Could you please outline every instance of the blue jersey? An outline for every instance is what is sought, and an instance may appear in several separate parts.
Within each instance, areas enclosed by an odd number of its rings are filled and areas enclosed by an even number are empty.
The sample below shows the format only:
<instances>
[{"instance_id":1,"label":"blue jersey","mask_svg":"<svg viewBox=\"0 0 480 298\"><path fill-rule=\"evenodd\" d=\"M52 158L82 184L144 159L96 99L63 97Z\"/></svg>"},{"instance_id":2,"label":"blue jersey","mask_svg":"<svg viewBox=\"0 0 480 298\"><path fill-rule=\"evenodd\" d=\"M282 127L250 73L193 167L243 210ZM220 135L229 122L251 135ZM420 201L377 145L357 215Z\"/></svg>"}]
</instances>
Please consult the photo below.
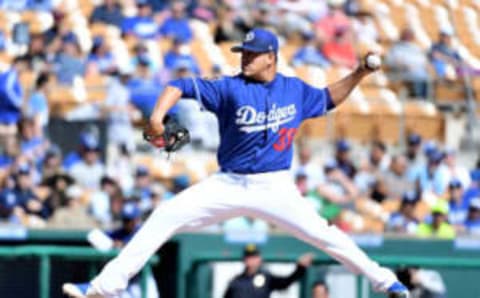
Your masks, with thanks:
<instances>
[{"instance_id":1,"label":"blue jersey","mask_svg":"<svg viewBox=\"0 0 480 298\"><path fill-rule=\"evenodd\" d=\"M285 170L290 168L293 154L292 143L295 134L302 121L306 119L321 116L334 107L328 88L322 89L315 88L294 77L287 77L277 73L273 81L266 83L251 80L240 74L232 77L227 76L212 80L188 78L173 81L168 84L178 88L183 92L184 97L197 98L204 107L215 114L219 120L220 140L220 145L217 155L218 161L222 171L246 174Z\"/></svg>"}]
</instances>

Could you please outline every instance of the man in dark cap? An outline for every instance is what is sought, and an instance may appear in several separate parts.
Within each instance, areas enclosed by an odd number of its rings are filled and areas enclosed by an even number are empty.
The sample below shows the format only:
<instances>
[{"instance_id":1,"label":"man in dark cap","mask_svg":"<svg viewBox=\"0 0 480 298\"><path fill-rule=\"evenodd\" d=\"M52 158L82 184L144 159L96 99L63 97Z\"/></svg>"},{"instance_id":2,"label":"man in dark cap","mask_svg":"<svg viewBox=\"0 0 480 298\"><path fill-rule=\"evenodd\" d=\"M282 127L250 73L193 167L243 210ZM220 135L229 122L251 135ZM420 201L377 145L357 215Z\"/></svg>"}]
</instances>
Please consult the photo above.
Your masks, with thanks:
<instances>
[{"instance_id":1,"label":"man in dark cap","mask_svg":"<svg viewBox=\"0 0 480 298\"><path fill-rule=\"evenodd\" d=\"M294 282L298 280L304 275L306 268L312 264L313 254L307 254L303 255L298 259L296 268L294 272L288 276L284 277L277 276L262 268L263 261L260 252L256 246L251 243L244 248L243 260L245 267L244 272L237 276L230 282L227 290L225 293L224 298L243 298L247 297L252 298L265 298L270 297L271 292L275 290L283 290L289 287Z\"/></svg>"}]
</instances>

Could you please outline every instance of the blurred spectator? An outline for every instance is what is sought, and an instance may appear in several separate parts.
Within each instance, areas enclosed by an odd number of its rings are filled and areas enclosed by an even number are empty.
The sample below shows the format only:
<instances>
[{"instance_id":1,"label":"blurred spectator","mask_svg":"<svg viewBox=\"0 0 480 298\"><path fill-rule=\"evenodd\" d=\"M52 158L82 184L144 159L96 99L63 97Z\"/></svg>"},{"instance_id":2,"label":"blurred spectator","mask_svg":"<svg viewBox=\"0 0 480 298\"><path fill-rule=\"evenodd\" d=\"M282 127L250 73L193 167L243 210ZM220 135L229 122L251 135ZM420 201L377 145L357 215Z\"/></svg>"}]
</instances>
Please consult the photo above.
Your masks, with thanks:
<instances>
[{"instance_id":1,"label":"blurred spectator","mask_svg":"<svg viewBox=\"0 0 480 298\"><path fill-rule=\"evenodd\" d=\"M358 190L349 177L342 170L339 165L336 161L332 160L325 163L324 167L325 171L325 181L318 186L317 190L319 195L331 202L344 205L351 202L356 198L358 194Z\"/></svg>"},{"instance_id":2,"label":"blurred spectator","mask_svg":"<svg viewBox=\"0 0 480 298\"><path fill-rule=\"evenodd\" d=\"M93 38L93 43L92 48L87 60L88 65L94 65L97 71L103 74L112 74L117 71L117 64L111 51L109 46L105 40L102 37L98 36Z\"/></svg>"},{"instance_id":3,"label":"blurred spectator","mask_svg":"<svg viewBox=\"0 0 480 298\"><path fill-rule=\"evenodd\" d=\"M456 77L455 69L462 63L462 59L459 54L457 50L453 47L452 40L453 34L452 29L442 28L439 34L439 38L437 42L433 44L430 50L429 56L435 70L437 77L450 80L454 80Z\"/></svg>"},{"instance_id":4,"label":"blurred spectator","mask_svg":"<svg viewBox=\"0 0 480 298\"><path fill-rule=\"evenodd\" d=\"M438 271L431 270L415 267L404 267L396 270L396 274L400 282L406 286L409 290L412 298L446 298L446 286L441 276Z\"/></svg>"},{"instance_id":5,"label":"blurred spectator","mask_svg":"<svg viewBox=\"0 0 480 298\"><path fill-rule=\"evenodd\" d=\"M350 143L346 140L345 139L341 139L336 142L336 150L335 157L338 167L344 174L353 179L353 178L356 174L357 170L350 158L350 151L351 147Z\"/></svg>"},{"instance_id":6,"label":"blurred spectator","mask_svg":"<svg viewBox=\"0 0 480 298\"><path fill-rule=\"evenodd\" d=\"M247 17L245 18L245 22L246 32L258 27L268 28L272 27L273 23L275 23L274 17L272 13L273 7L269 4L265 2L260 2L252 5L254 6L247 9Z\"/></svg>"},{"instance_id":7,"label":"blurred spectator","mask_svg":"<svg viewBox=\"0 0 480 298\"><path fill-rule=\"evenodd\" d=\"M52 143L46 151L43 161L42 168L42 175L43 179L48 179L58 174L63 172L62 161L62 153L60 148L56 145Z\"/></svg>"},{"instance_id":8,"label":"blurred spectator","mask_svg":"<svg viewBox=\"0 0 480 298\"><path fill-rule=\"evenodd\" d=\"M281 0L275 5L276 13L272 21L277 32L284 36L288 39L292 37L297 34L300 34L304 32L308 32L312 30L311 22L308 18L309 13L313 7L309 7L309 0L298 0L294 1L286 0Z\"/></svg>"},{"instance_id":9,"label":"blurred spectator","mask_svg":"<svg viewBox=\"0 0 480 298\"><path fill-rule=\"evenodd\" d=\"M342 5L344 1L328 0L327 3L328 3L329 11L325 16L315 23L315 31L322 32L322 36L324 36L327 41L334 39L339 30L348 30L351 26L349 18L344 14Z\"/></svg>"},{"instance_id":10,"label":"blurred spectator","mask_svg":"<svg viewBox=\"0 0 480 298\"><path fill-rule=\"evenodd\" d=\"M442 162L443 162L445 156L443 152L437 150L429 154L427 164L423 166L419 174L419 183L420 187L423 192L432 192L437 195L443 195L448 185L449 179L450 176L446 167Z\"/></svg>"},{"instance_id":11,"label":"blurred spectator","mask_svg":"<svg viewBox=\"0 0 480 298\"><path fill-rule=\"evenodd\" d=\"M49 145L48 141L43 137L43 132L39 133L36 129L34 119L28 118L24 118L19 121L18 126L20 137L20 149L22 156L35 163L36 164L42 160Z\"/></svg>"},{"instance_id":12,"label":"blurred spectator","mask_svg":"<svg viewBox=\"0 0 480 298\"><path fill-rule=\"evenodd\" d=\"M215 43L221 43L227 41L240 41L244 38L245 34L248 29L245 24L244 20L236 15L235 9L231 6L227 4L224 4L218 8L218 23L213 34Z\"/></svg>"},{"instance_id":13,"label":"blurred spectator","mask_svg":"<svg viewBox=\"0 0 480 298\"><path fill-rule=\"evenodd\" d=\"M28 44L28 48L27 53L23 56L26 60L31 61L32 69L37 72L46 70L47 66L48 57L47 56L47 46L45 42L45 36L41 34L32 34L30 37L30 41Z\"/></svg>"},{"instance_id":14,"label":"blurred spectator","mask_svg":"<svg viewBox=\"0 0 480 298\"><path fill-rule=\"evenodd\" d=\"M417 231L417 235L421 237L433 237L445 239L454 239L456 232L452 225L448 223L448 219L449 207L447 202L443 200L439 200L431 209L432 218L430 223L426 222L421 223L418 227Z\"/></svg>"},{"instance_id":15,"label":"blurred spectator","mask_svg":"<svg viewBox=\"0 0 480 298\"><path fill-rule=\"evenodd\" d=\"M117 148L117 155L109 161L107 171L109 176L118 183L123 192L128 192L133 189L134 181L132 174L134 171L134 167L132 159L132 155L134 148L130 148L125 144L120 144Z\"/></svg>"},{"instance_id":16,"label":"blurred spectator","mask_svg":"<svg viewBox=\"0 0 480 298\"><path fill-rule=\"evenodd\" d=\"M105 176L101 178L100 185L100 189L92 194L90 199L89 210L91 214L103 227L107 227L111 225L113 220L111 215L110 208L110 202L113 197L117 195L121 194L121 190L116 182L109 177Z\"/></svg>"},{"instance_id":17,"label":"blurred spectator","mask_svg":"<svg viewBox=\"0 0 480 298\"><path fill-rule=\"evenodd\" d=\"M35 128L38 135L42 135L46 132L49 119L49 109L47 95L50 89L51 85L51 75L45 72L41 72L38 76L36 80L34 89L32 94L27 104L25 115L30 118L34 119L35 124Z\"/></svg>"},{"instance_id":18,"label":"blurred spectator","mask_svg":"<svg viewBox=\"0 0 480 298\"><path fill-rule=\"evenodd\" d=\"M128 202L123 205L122 211L122 226L119 228L108 233L110 237L114 242L114 246L118 248L124 247L126 243L128 243L134 235L139 229L141 224L141 218L142 212L134 202Z\"/></svg>"},{"instance_id":19,"label":"blurred spectator","mask_svg":"<svg viewBox=\"0 0 480 298\"><path fill-rule=\"evenodd\" d=\"M3 222L10 224L22 224L21 215L23 214L23 210L19 206L17 201L17 197L15 195L12 190L6 189L0 189L0 223Z\"/></svg>"},{"instance_id":20,"label":"blurred spectator","mask_svg":"<svg viewBox=\"0 0 480 298\"><path fill-rule=\"evenodd\" d=\"M157 72L159 68L159 66L156 60L152 59L152 55L151 55L147 46L146 43L139 42L135 47L134 50L134 54L131 60L131 63L132 69L136 69L139 65L140 62L143 62L148 61L150 72L153 73Z\"/></svg>"},{"instance_id":21,"label":"blurred spectator","mask_svg":"<svg viewBox=\"0 0 480 298\"><path fill-rule=\"evenodd\" d=\"M277 290L282 290L287 288L294 282L303 276L306 269L312 264L313 255L309 254L302 255L298 260L296 270L286 277L276 276L262 268L263 262L260 252L255 245L247 245L244 250L243 261L245 268L243 272L230 281L227 289L223 297L226 298L242 298L246 297L257 298L266 298L270 297L272 291Z\"/></svg>"},{"instance_id":22,"label":"blurred spectator","mask_svg":"<svg viewBox=\"0 0 480 298\"><path fill-rule=\"evenodd\" d=\"M323 42L320 38L316 39L315 38L312 33L303 33L302 36L304 44L297 50L293 56L291 63L293 67L297 67L303 65L312 65L321 67L326 68L330 66L330 64L327 59L322 53Z\"/></svg>"},{"instance_id":23,"label":"blurred spectator","mask_svg":"<svg viewBox=\"0 0 480 298\"><path fill-rule=\"evenodd\" d=\"M376 28L377 28L373 20L373 17L371 13L367 11L360 11L356 13L356 18L352 19L352 24L354 35L356 39L357 43L363 44L369 46L378 44L379 35Z\"/></svg>"},{"instance_id":24,"label":"blurred spectator","mask_svg":"<svg viewBox=\"0 0 480 298\"><path fill-rule=\"evenodd\" d=\"M306 186L308 191L315 189L325 179L323 170L321 166L312 160L312 150L310 146L306 144L302 144L299 148L298 153L298 162L292 167L292 171L295 176L300 175L304 175L306 178Z\"/></svg>"},{"instance_id":25,"label":"blurred spectator","mask_svg":"<svg viewBox=\"0 0 480 298\"><path fill-rule=\"evenodd\" d=\"M415 43L415 38L413 30L406 28L401 32L400 40L393 45L388 52L385 58L385 62L389 69L389 73L390 79L394 82L404 82L409 92L409 96L416 97L427 98L428 92L428 83L429 79L427 54L419 47Z\"/></svg>"},{"instance_id":26,"label":"blurred spectator","mask_svg":"<svg viewBox=\"0 0 480 298\"><path fill-rule=\"evenodd\" d=\"M213 0L198 0L196 5L192 11L192 17L205 22L208 23L213 21L216 19L216 15L215 4Z\"/></svg>"},{"instance_id":27,"label":"blurred spectator","mask_svg":"<svg viewBox=\"0 0 480 298\"><path fill-rule=\"evenodd\" d=\"M83 187L88 189L95 190L99 188L101 179L105 173L105 168L99 158L99 154L100 148L98 142L94 136L90 135L85 137L84 144L82 144L83 149L81 153L81 159L68 169L69 174L73 177L78 184Z\"/></svg>"},{"instance_id":28,"label":"blurred spectator","mask_svg":"<svg viewBox=\"0 0 480 298\"><path fill-rule=\"evenodd\" d=\"M314 298L329 298L329 291L328 287L324 281L317 281L313 284L312 288L312 292L311 297Z\"/></svg>"},{"instance_id":29,"label":"blurred spectator","mask_svg":"<svg viewBox=\"0 0 480 298\"><path fill-rule=\"evenodd\" d=\"M85 69L85 60L83 56L79 45L77 39L74 34L69 34L62 39L62 43L60 51L55 57L54 66L55 73L57 77L59 83L68 85L72 84L75 77L80 77L84 75Z\"/></svg>"},{"instance_id":30,"label":"blurred spectator","mask_svg":"<svg viewBox=\"0 0 480 298\"><path fill-rule=\"evenodd\" d=\"M122 11L121 6L118 2L118 0L104 0L102 5L96 6L90 18L90 23L103 23L112 25L120 28L123 22L124 18Z\"/></svg>"},{"instance_id":31,"label":"blurred spectator","mask_svg":"<svg viewBox=\"0 0 480 298\"><path fill-rule=\"evenodd\" d=\"M186 15L186 6L184 2L178 0L174 0L171 5L171 17L165 20L165 21L160 28L160 32L163 36L171 38L180 40L184 42L189 42L193 39L193 34L191 29L189 25L189 21Z\"/></svg>"},{"instance_id":32,"label":"blurred spectator","mask_svg":"<svg viewBox=\"0 0 480 298\"><path fill-rule=\"evenodd\" d=\"M133 202L126 202L123 207L121 216L122 218L122 223L121 227L108 233L108 235L114 242L114 246L118 248L124 247L132 238L139 229L141 225L141 212L137 205ZM142 295L140 281L141 274L138 274L130 280L128 287L121 295L122 298L129 298L146 297L150 298L159 297L157 286L151 274L147 279L147 292L145 296Z\"/></svg>"},{"instance_id":33,"label":"blurred spectator","mask_svg":"<svg viewBox=\"0 0 480 298\"><path fill-rule=\"evenodd\" d=\"M312 205L320 216L325 219L331 223L336 223L342 210L342 208L337 203L330 201L319 193L318 189L314 189L309 191L307 187L307 176L300 173L295 176L295 183L301 195L305 197Z\"/></svg>"},{"instance_id":34,"label":"blurred spectator","mask_svg":"<svg viewBox=\"0 0 480 298\"><path fill-rule=\"evenodd\" d=\"M407 136L407 141L406 139L407 146L405 154L408 164L407 175L410 181L415 182L418 178L422 163L423 163L422 156L419 152L421 148L422 140L421 136L415 133L412 133Z\"/></svg>"},{"instance_id":35,"label":"blurred spectator","mask_svg":"<svg viewBox=\"0 0 480 298\"><path fill-rule=\"evenodd\" d=\"M188 44L179 39L175 38L173 42L172 48L165 54L163 63L164 67L171 71L174 71L180 65L184 66L191 70L194 75L200 75L200 69L196 60L191 54Z\"/></svg>"},{"instance_id":36,"label":"blurred spectator","mask_svg":"<svg viewBox=\"0 0 480 298\"><path fill-rule=\"evenodd\" d=\"M21 110L23 99L23 91L19 79L22 73L28 69L28 62L23 58L16 57L14 60L10 68L4 72L0 73L0 136L11 135L16 134L16 124L21 116Z\"/></svg>"},{"instance_id":37,"label":"blurred spectator","mask_svg":"<svg viewBox=\"0 0 480 298\"><path fill-rule=\"evenodd\" d=\"M158 26L153 18L151 6L148 0L136 0L137 10L137 15L130 17L124 19L121 27L123 35L132 35L140 39L156 39L158 35Z\"/></svg>"},{"instance_id":38,"label":"blurred spectator","mask_svg":"<svg viewBox=\"0 0 480 298\"><path fill-rule=\"evenodd\" d=\"M372 147L370 153L370 161L373 167L376 171L377 172L381 172L385 171L389 168L390 164L390 156L388 155L386 146L383 142L379 141L375 141L372 143Z\"/></svg>"},{"instance_id":39,"label":"blurred spectator","mask_svg":"<svg viewBox=\"0 0 480 298\"><path fill-rule=\"evenodd\" d=\"M151 193L151 185L152 179L150 175L150 172L148 168L144 166L138 166L135 171L135 175L134 186L132 194L134 194L139 200L139 206L144 213L152 208Z\"/></svg>"},{"instance_id":40,"label":"blurred spectator","mask_svg":"<svg viewBox=\"0 0 480 298\"><path fill-rule=\"evenodd\" d=\"M468 203L463 201L463 187L461 182L457 178L450 181L448 189L446 198L449 204L449 213L448 215L449 223L453 225L457 232L463 232L463 225L465 221L467 215L468 207Z\"/></svg>"},{"instance_id":41,"label":"blurred spectator","mask_svg":"<svg viewBox=\"0 0 480 298\"><path fill-rule=\"evenodd\" d=\"M469 203L473 198L480 197L480 170L476 169L471 172L471 179L472 181L469 187L465 190L464 194L464 198L463 198L465 203Z\"/></svg>"},{"instance_id":42,"label":"blurred spectator","mask_svg":"<svg viewBox=\"0 0 480 298\"><path fill-rule=\"evenodd\" d=\"M9 169L13 164L20 153L19 146L17 139L15 136L11 135L4 138L0 144L0 170L7 169Z\"/></svg>"},{"instance_id":43,"label":"blurred spectator","mask_svg":"<svg viewBox=\"0 0 480 298\"><path fill-rule=\"evenodd\" d=\"M84 190L78 185L72 185L67 188L66 193L66 198L67 200L66 205L57 209L48 223L49 228L59 229L84 230L93 228L97 225L93 219L87 214L87 209L82 202L82 198L84 194Z\"/></svg>"},{"instance_id":44,"label":"blurred spectator","mask_svg":"<svg viewBox=\"0 0 480 298\"><path fill-rule=\"evenodd\" d=\"M470 201L467 217L465 223L465 227L468 233L472 235L480 236L480 198L475 198Z\"/></svg>"},{"instance_id":45,"label":"blurred spectator","mask_svg":"<svg viewBox=\"0 0 480 298\"><path fill-rule=\"evenodd\" d=\"M323 53L332 64L349 68L353 68L357 65L357 61L355 49L353 45L352 33L348 27L340 27L335 30L333 38L325 42L322 49Z\"/></svg>"},{"instance_id":46,"label":"blurred spectator","mask_svg":"<svg viewBox=\"0 0 480 298\"><path fill-rule=\"evenodd\" d=\"M32 177L33 175L33 169L28 163L22 163L18 165L14 175L15 179L15 186L12 192L14 194L16 202L16 206L20 206L26 214L35 215L40 217L46 219L51 215L52 211L42 200L35 194L34 189L34 185Z\"/></svg>"},{"instance_id":47,"label":"blurred spectator","mask_svg":"<svg viewBox=\"0 0 480 298\"><path fill-rule=\"evenodd\" d=\"M68 200L67 196L66 191L74 182L73 178L71 178L67 173L59 172L54 175L50 176L43 180L42 184L50 188L50 193L46 200L47 205L54 211L63 206L67 205Z\"/></svg>"},{"instance_id":48,"label":"blurred spectator","mask_svg":"<svg viewBox=\"0 0 480 298\"><path fill-rule=\"evenodd\" d=\"M110 81L107 90L107 95L103 107L103 111L108 120L108 143L116 146L123 145L127 146L130 150L134 148L134 139L132 121L134 118L134 108L130 101L130 91L127 85L130 78L130 74L124 73L119 73L118 76Z\"/></svg>"},{"instance_id":49,"label":"blurred spectator","mask_svg":"<svg viewBox=\"0 0 480 298\"><path fill-rule=\"evenodd\" d=\"M74 151L67 153L64 158L62 164L65 170L69 170L72 166L81 160L84 151L87 151L89 147L93 147L98 145L98 140L97 136L90 132L85 131L80 133L79 140L78 149Z\"/></svg>"},{"instance_id":50,"label":"blurred spectator","mask_svg":"<svg viewBox=\"0 0 480 298\"><path fill-rule=\"evenodd\" d=\"M470 175L470 174L468 170L465 166L461 165L457 162L456 156L456 152L455 150L450 148L445 151L445 157L444 162L448 171L450 175L449 179L458 179L462 184L463 188L467 188L469 187L471 182Z\"/></svg>"},{"instance_id":51,"label":"blurred spectator","mask_svg":"<svg viewBox=\"0 0 480 298\"><path fill-rule=\"evenodd\" d=\"M393 232L404 233L412 235L416 234L419 223L415 215L415 209L420 198L417 193L413 192L405 192L403 195L399 211L391 214L386 227L387 231Z\"/></svg>"},{"instance_id":52,"label":"blurred spectator","mask_svg":"<svg viewBox=\"0 0 480 298\"><path fill-rule=\"evenodd\" d=\"M379 179L383 180L384 183L387 190L387 197L391 199L400 199L405 192L410 192L415 191L415 184L408 178L407 173L407 163L406 158L402 155L395 155L392 159L390 166L388 170L381 173Z\"/></svg>"},{"instance_id":53,"label":"blurred spectator","mask_svg":"<svg viewBox=\"0 0 480 298\"><path fill-rule=\"evenodd\" d=\"M128 88L130 91L131 101L134 106L141 111L144 118L149 118L157 101L158 97L163 89L163 86L157 77L153 76L150 70L150 65L151 61L147 58L139 58L136 74L128 83Z\"/></svg>"}]
</instances>

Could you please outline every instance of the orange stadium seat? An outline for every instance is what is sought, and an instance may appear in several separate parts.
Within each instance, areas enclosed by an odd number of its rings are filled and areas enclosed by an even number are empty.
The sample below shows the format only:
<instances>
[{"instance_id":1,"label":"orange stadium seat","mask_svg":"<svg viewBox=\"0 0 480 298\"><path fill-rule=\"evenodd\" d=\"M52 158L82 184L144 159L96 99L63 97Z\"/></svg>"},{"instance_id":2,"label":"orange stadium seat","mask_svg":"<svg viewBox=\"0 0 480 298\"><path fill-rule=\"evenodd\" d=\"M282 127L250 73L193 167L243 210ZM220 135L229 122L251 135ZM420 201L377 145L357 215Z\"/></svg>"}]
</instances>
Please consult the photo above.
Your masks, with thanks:
<instances>
[{"instance_id":1,"label":"orange stadium seat","mask_svg":"<svg viewBox=\"0 0 480 298\"><path fill-rule=\"evenodd\" d=\"M413 132L420 134L423 138L428 139L432 139L440 141L444 141L445 120L442 114L437 111L433 105L428 104L424 102L406 102L404 106L405 120L405 127L406 131Z\"/></svg>"}]
</instances>

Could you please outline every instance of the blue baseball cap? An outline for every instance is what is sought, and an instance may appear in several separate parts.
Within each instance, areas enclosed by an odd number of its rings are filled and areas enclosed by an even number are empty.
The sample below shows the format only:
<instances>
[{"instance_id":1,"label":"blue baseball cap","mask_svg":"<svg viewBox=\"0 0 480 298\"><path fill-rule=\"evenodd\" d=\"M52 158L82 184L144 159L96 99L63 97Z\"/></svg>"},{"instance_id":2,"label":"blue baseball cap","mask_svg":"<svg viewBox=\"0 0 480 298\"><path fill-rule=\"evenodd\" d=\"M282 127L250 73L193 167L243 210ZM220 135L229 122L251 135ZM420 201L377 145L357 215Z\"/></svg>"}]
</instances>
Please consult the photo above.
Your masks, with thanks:
<instances>
[{"instance_id":1,"label":"blue baseball cap","mask_svg":"<svg viewBox=\"0 0 480 298\"><path fill-rule=\"evenodd\" d=\"M241 45L238 45L231 48L231 52L241 52L245 50L258 53L271 52L278 52L279 45L278 40L275 34L270 31L260 28L256 28L247 33L244 40Z\"/></svg>"},{"instance_id":2,"label":"blue baseball cap","mask_svg":"<svg viewBox=\"0 0 480 298\"><path fill-rule=\"evenodd\" d=\"M141 211L139 207L134 203L125 203L122 209L122 219L130 220L139 218L141 215Z\"/></svg>"},{"instance_id":3,"label":"blue baseball cap","mask_svg":"<svg viewBox=\"0 0 480 298\"><path fill-rule=\"evenodd\" d=\"M415 133L413 133L408 135L408 144L411 145L418 145L420 144L422 140L421 136Z\"/></svg>"},{"instance_id":4,"label":"blue baseball cap","mask_svg":"<svg viewBox=\"0 0 480 298\"><path fill-rule=\"evenodd\" d=\"M82 146L88 150L98 150L99 148L99 144L98 140L96 136L90 133L82 133L80 137L80 142Z\"/></svg>"},{"instance_id":5,"label":"blue baseball cap","mask_svg":"<svg viewBox=\"0 0 480 298\"><path fill-rule=\"evenodd\" d=\"M406 191L402 196L402 203L407 204L405 203L410 203L414 204L419 200L419 196L418 196L417 192L413 191Z\"/></svg>"},{"instance_id":6,"label":"blue baseball cap","mask_svg":"<svg viewBox=\"0 0 480 298\"><path fill-rule=\"evenodd\" d=\"M343 139L336 141L336 147L337 151L343 151L341 152L349 151L351 146L350 145L348 141L344 139Z\"/></svg>"},{"instance_id":7,"label":"blue baseball cap","mask_svg":"<svg viewBox=\"0 0 480 298\"><path fill-rule=\"evenodd\" d=\"M149 174L149 169L147 167L143 166L138 166L136 170L135 175L138 177L148 176L150 173Z\"/></svg>"},{"instance_id":8,"label":"blue baseball cap","mask_svg":"<svg viewBox=\"0 0 480 298\"><path fill-rule=\"evenodd\" d=\"M462 184L460 180L455 178L453 179L449 182L449 188L462 188Z\"/></svg>"}]
</instances>

